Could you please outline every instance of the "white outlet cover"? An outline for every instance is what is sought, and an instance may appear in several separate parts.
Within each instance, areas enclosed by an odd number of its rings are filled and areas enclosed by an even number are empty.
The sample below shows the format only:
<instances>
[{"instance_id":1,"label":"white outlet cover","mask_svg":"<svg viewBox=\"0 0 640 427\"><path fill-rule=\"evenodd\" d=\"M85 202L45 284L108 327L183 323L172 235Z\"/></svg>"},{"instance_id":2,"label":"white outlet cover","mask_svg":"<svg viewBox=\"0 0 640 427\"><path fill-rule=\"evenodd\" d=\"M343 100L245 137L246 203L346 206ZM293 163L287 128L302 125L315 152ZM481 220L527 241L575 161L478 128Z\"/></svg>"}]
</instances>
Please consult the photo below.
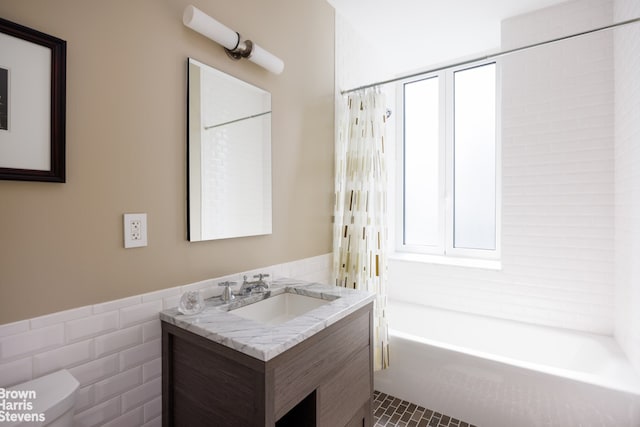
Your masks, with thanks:
<instances>
[{"instance_id":1,"label":"white outlet cover","mask_svg":"<svg viewBox=\"0 0 640 427\"><path fill-rule=\"evenodd\" d=\"M135 213L133 214L124 214L123 226L124 232L124 248L147 247L147 213Z\"/></svg>"}]
</instances>

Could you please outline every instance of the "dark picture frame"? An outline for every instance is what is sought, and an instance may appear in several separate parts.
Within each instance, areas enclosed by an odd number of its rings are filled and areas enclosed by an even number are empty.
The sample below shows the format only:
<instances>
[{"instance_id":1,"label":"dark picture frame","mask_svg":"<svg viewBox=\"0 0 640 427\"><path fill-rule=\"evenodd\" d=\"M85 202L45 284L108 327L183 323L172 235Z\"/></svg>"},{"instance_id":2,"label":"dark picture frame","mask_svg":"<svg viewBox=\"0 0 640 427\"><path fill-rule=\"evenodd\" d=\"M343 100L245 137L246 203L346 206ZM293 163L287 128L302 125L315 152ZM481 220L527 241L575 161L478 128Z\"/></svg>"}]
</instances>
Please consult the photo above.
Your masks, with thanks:
<instances>
[{"instance_id":1,"label":"dark picture frame","mask_svg":"<svg viewBox=\"0 0 640 427\"><path fill-rule=\"evenodd\" d=\"M0 67L0 130L8 130L8 69Z\"/></svg>"},{"instance_id":2,"label":"dark picture frame","mask_svg":"<svg viewBox=\"0 0 640 427\"><path fill-rule=\"evenodd\" d=\"M66 179L65 149L66 127L66 41L7 20L0 18L0 41L11 48L0 50L0 69L4 70L0 75L0 133L0 179L8 180L55 182L63 183ZM34 56L33 66L38 68L34 74L44 78L34 78L33 85L29 79L31 74L23 72L30 67L28 59ZM39 129L35 135L28 129ZM40 113L30 115L35 109ZM29 99L20 99L28 94ZM31 158L39 159L32 162Z\"/></svg>"}]
</instances>

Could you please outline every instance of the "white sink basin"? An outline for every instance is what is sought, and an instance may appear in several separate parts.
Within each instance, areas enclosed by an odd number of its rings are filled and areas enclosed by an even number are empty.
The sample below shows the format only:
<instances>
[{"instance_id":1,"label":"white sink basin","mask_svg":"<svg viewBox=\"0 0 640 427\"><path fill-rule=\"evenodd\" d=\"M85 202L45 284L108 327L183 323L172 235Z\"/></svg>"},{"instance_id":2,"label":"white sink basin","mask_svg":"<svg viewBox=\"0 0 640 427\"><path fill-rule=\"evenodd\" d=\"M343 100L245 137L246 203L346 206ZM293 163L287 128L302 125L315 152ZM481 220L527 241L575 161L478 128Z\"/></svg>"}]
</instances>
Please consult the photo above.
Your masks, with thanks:
<instances>
[{"instance_id":1,"label":"white sink basin","mask_svg":"<svg viewBox=\"0 0 640 427\"><path fill-rule=\"evenodd\" d=\"M244 318L249 319L268 324L280 324L292 319L331 302L323 299L290 293L283 293L231 311L234 314Z\"/></svg>"}]
</instances>

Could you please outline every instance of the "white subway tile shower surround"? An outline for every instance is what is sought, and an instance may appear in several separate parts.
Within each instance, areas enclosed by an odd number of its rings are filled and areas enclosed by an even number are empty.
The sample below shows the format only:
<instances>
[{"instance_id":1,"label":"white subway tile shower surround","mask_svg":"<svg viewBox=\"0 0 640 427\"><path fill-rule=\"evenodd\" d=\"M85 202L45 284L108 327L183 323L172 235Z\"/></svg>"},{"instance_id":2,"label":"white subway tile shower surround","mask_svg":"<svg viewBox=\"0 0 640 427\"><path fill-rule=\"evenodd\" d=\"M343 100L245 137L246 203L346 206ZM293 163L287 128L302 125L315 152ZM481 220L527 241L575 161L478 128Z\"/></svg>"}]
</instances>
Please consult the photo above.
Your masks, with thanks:
<instances>
[{"instance_id":1,"label":"white subway tile shower surround","mask_svg":"<svg viewBox=\"0 0 640 427\"><path fill-rule=\"evenodd\" d=\"M610 335L614 328L614 122L613 33L602 32L505 56L501 60L503 108L502 121L502 270L498 271L391 260L389 270L390 298L417 302L434 307L503 318L530 323ZM612 2L578 0L506 20L501 28L504 47L513 47L588 29L611 22Z\"/></svg>"},{"instance_id":2,"label":"white subway tile shower surround","mask_svg":"<svg viewBox=\"0 0 640 427\"><path fill-rule=\"evenodd\" d=\"M640 122L640 78L640 24L634 24L615 31L614 39L615 79L615 136L615 184L616 188L615 201L616 254L615 269L616 295L616 313L615 336L635 367L640 373L640 314L637 309L640 305L640 219ZM621 21L640 17L640 3L636 0L616 0L614 4L615 21Z\"/></svg>"},{"instance_id":3,"label":"white subway tile shower surround","mask_svg":"<svg viewBox=\"0 0 640 427\"><path fill-rule=\"evenodd\" d=\"M158 311L177 306L180 296L187 290L199 289L205 298L222 293L216 283L226 280L241 281L243 273L250 277L260 272L270 273L273 278L287 277L330 284L332 255L327 254L237 274L84 307L77 308L0 326L0 387L7 387L64 368L69 370L81 384L77 397L74 426L161 426L161 331Z\"/></svg>"}]
</instances>

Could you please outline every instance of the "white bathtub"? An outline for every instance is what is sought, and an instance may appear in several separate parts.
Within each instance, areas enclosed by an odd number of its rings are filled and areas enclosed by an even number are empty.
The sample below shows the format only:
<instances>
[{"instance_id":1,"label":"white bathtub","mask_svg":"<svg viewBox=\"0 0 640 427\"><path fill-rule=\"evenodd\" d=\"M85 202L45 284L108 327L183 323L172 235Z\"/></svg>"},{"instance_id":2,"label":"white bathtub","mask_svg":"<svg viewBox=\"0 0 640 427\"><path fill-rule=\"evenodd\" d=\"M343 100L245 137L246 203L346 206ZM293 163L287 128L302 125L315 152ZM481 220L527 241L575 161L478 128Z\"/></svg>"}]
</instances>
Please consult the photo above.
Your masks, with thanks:
<instances>
[{"instance_id":1,"label":"white bathtub","mask_svg":"<svg viewBox=\"0 0 640 427\"><path fill-rule=\"evenodd\" d=\"M375 386L378 390L482 427L576 426L640 427L640 379L612 337L536 326L391 301L387 310L390 328L390 369L375 373Z\"/></svg>"}]
</instances>

